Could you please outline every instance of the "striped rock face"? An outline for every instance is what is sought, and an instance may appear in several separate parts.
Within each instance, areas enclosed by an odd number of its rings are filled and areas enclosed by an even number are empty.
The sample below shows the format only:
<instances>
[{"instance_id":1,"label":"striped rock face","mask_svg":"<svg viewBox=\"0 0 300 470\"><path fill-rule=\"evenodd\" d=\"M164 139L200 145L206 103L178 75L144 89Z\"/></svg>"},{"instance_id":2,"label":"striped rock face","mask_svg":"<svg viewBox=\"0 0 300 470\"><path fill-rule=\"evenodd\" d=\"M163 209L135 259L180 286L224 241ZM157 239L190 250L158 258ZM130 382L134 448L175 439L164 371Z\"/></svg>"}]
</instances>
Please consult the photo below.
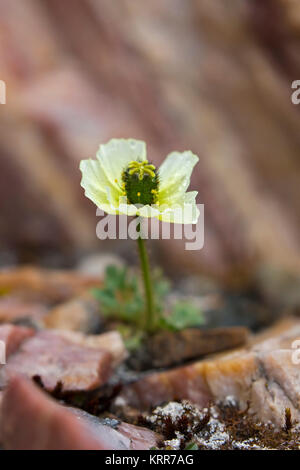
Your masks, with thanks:
<instances>
[{"instance_id":1,"label":"striped rock face","mask_svg":"<svg viewBox=\"0 0 300 470\"><path fill-rule=\"evenodd\" d=\"M256 415L262 422L272 421L278 426L284 425L285 419L285 409L290 408L293 421L300 421L300 365L294 361L295 356L294 341L300 340L300 320L284 322L264 335L260 339L256 339L249 348L236 351L232 353L222 354L214 358L197 362L190 365L164 372L150 374L142 379L126 387L121 396L127 404L144 409L148 409L167 401L187 399L201 406L207 406L211 401L225 400L229 396L234 398L244 410L249 404L249 412Z\"/></svg>"},{"instance_id":2,"label":"striped rock face","mask_svg":"<svg viewBox=\"0 0 300 470\"><path fill-rule=\"evenodd\" d=\"M95 237L95 210L80 191L78 161L93 154L99 143L117 135L140 136L151 143L151 153L154 164L159 167L161 155L175 148L191 148L201 156L201 164L195 173L193 183L195 189L199 189L199 201L205 203L206 243L201 253L185 253L181 241L160 244L160 258L170 270L178 268L227 275L243 262L247 273L258 255L264 264L299 270L299 252L300 166L298 152L300 131L299 108L291 103L291 82L299 76L299 57L295 52L299 46L299 5L296 1L250 2L235 2L228 11L220 0L213 2L179 2L155 0L141 4L126 0L124 9L116 8L113 2L76 2L70 11L66 11L59 0L48 1L44 9L35 2L23 2L22 15L18 16L20 2L12 0L1 5L0 16L2 35L0 39L0 78L9 84L7 104L2 106L0 145L0 197L3 222L0 232L1 246L11 246L19 252L32 247L64 249L98 248L99 244ZM103 18L109 18L109 29ZM271 26L266 30L266 17Z\"/></svg>"}]
</instances>

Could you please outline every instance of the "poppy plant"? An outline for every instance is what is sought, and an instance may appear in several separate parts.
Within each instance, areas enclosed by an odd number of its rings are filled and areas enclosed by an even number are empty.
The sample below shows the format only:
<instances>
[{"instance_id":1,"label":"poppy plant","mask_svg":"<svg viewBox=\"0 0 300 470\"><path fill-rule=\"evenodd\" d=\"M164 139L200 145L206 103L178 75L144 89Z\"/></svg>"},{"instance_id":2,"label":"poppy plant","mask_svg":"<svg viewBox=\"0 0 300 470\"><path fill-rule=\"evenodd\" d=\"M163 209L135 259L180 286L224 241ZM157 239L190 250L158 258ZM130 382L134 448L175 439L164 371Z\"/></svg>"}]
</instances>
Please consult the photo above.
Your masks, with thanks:
<instances>
[{"instance_id":1,"label":"poppy plant","mask_svg":"<svg viewBox=\"0 0 300 470\"><path fill-rule=\"evenodd\" d=\"M190 151L169 153L159 169L148 161L145 142L132 139L111 139L108 143L100 145L95 159L81 160L80 165L82 176L81 185L85 191L85 195L104 211L109 214L145 217L153 217L167 223L196 224L199 216L199 211L196 205L197 191L187 192L193 169L199 158ZM139 235L138 244L144 283L147 309L145 327L149 332L155 328L155 310L149 265L149 261L143 237Z\"/></svg>"}]
</instances>

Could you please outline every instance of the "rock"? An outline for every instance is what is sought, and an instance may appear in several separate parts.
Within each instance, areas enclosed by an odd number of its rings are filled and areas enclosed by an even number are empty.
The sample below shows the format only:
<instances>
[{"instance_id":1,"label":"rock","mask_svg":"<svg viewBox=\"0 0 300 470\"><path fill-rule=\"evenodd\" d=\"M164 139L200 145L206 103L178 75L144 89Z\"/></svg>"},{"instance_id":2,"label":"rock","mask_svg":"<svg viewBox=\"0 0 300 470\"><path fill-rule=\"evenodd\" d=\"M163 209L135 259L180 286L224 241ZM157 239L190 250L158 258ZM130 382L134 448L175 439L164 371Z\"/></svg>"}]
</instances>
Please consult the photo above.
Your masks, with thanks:
<instances>
[{"instance_id":1,"label":"rock","mask_svg":"<svg viewBox=\"0 0 300 470\"><path fill-rule=\"evenodd\" d=\"M24 319L29 319L29 318L33 321L38 321L44 316L47 311L46 305L40 302L34 302L23 300L17 297L11 296L0 297L0 323L6 323L20 321Z\"/></svg>"},{"instance_id":2,"label":"rock","mask_svg":"<svg viewBox=\"0 0 300 470\"><path fill-rule=\"evenodd\" d=\"M135 356L130 356L130 364L135 366L139 370L168 367L181 363L190 359L198 358L205 355L244 345L246 343L249 333L247 329L242 327L233 327L229 328L219 328L208 330L204 330L196 328L183 330L179 332L175 332L163 331L155 334L147 339Z\"/></svg>"},{"instance_id":3,"label":"rock","mask_svg":"<svg viewBox=\"0 0 300 470\"><path fill-rule=\"evenodd\" d=\"M79 409L74 408L70 408L70 411L81 421L87 422L99 438L100 440L105 432L113 441L117 440L122 440L122 444L124 445L123 449L132 450L143 450L148 449L156 445L160 435L154 433L148 429L123 422L116 419L107 418L103 419L100 419ZM110 448L115 449L112 442L110 442ZM116 444L117 448L118 450L118 444Z\"/></svg>"},{"instance_id":4,"label":"rock","mask_svg":"<svg viewBox=\"0 0 300 470\"><path fill-rule=\"evenodd\" d=\"M100 282L99 278L94 277L81 274L75 271L52 270L30 267L23 267L21 268L8 268L0 270L0 290L10 293L18 294L21 298L29 300L40 300L47 303L63 302L81 293L88 288L99 286Z\"/></svg>"},{"instance_id":5,"label":"rock","mask_svg":"<svg viewBox=\"0 0 300 470\"><path fill-rule=\"evenodd\" d=\"M1 411L3 398L4 392L2 391L0 391L0 431L1 429ZM1 430L0 432L0 447L1 445Z\"/></svg>"},{"instance_id":6,"label":"rock","mask_svg":"<svg viewBox=\"0 0 300 470\"><path fill-rule=\"evenodd\" d=\"M87 346L77 338L74 340L70 337L65 337L53 331L40 331L21 345L17 352L9 358L7 365L1 370L0 381L2 388L13 376L20 375L31 378L34 377L49 391L53 391L59 383L62 391L74 391L91 390L104 384L108 378L111 372L114 360L111 354L103 348Z\"/></svg>"},{"instance_id":7,"label":"rock","mask_svg":"<svg viewBox=\"0 0 300 470\"><path fill-rule=\"evenodd\" d=\"M47 396L34 385L26 380L16 377L10 384L5 393L1 410L0 433L0 439L5 449L14 450L118 450L136 450L149 449L157 444L158 436L148 429L118 422L112 427L102 422L96 417L77 409L69 409L59 404Z\"/></svg>"},{"instance_id":8,"label":"rock","mask_svg":"<svg viewBox=\"0 0 300 470\"><path fill-rule=\"evenodd\" d=\"M82 346L100 350L102 349L110 353L113 361L113 366L116 366L120 364L126 359L128 354L126 349L122 338L119 332L115 331L111 331L97 335L86 335L76 332L72 332L57 330L56 334L71 341L72 343L77 344Z\"/></svg>"},{"instance_id":9,"label":"rock","mask_svg":"<svg viewBox=\"0 0 300 470\"><path fill-rule=\"evenodd\" d=\"M156 372L145 375L144 377L129 385L125 386L123 390L116 400L116 405L121 404L121 408L128 405L142 410L146 410L171 400L179 400L186 399L201 406L206 406L213 398L211 391L206 382L203 372L203 366L201 361L191 365L174 369L166 372Z\"/></svg>"},{"instance_id":10,"label":"rock","mask_svg":"<svg viewBox=\"0 0 300 470\"><path fill-rule=\"evenodd\" d=\"M281 319L268 328L267 328L252 336L249 340L249 346L261 348L265 346L267 340L271 340L276 342L281 345L283 340L284 342L284 338L288 337L292 334L293 336L295 331L294 329L298 329L299 320L292 316L286 316Z\"/></svg>"},{"instance_id":11,"label":"rock","mask_svg":"<svg viewBox=\"0 0 300 470\"><path fill-rule=\"evenodd\" d=\"M4 342L6 346L6 358L10 357L13 353L17 351L17 350L25 340L33 336L35 332L33 329L20 326L10 325L0 325L0 341Z\"/></svg>"},{"instance_id":12,"label":"rock","mask_svg":"<svg viewBox=\"0 0 300 470\"><path fill-rule=\"evenodd\" d=\"M286 349L288 350L292 348L292 344L295 339L300 338L300 320L296 320L290 317L282 320L264 332L253 337L252 344L252 349L256 351L266 351Z\"/></svg>"},{"instance_id":13,"label":"rock","mask_svg":"<svg viewBox=\"0 0 300 470\"><path fill-rule=\"evenodd\" d=\"M81 295L57 306L52 309L41 319L41 323L44 327L72 331L79 331L88 334L94 333L100 330L103 322L100 313L99 302L88 292L86 292Z\"/></svg>"},{"instance_id":14,"label":"rock","mask_svg":"<svg viewBox=\"0 0 300 470\"><path fill-rule=\"evenodd\" d=\"M228 396L233 397L239 404L242 410L249 406L249 412L264 422L271 421L278 426L284 426L285 410L290 409L293 421L300 421L300 373L299 364L294 363L293 356L292 342L300 337L300 321L295 319L288 329L287 324L277 328L277 336L266 339L268 332L262 341L257 341L248 349L239 350L232 353L222 354L215 357L169 371L149 374L140 380L126 387L121 394L124 403L146 409L170 400L187 399L201 406L207 406L210 401L226 400Z\"/></svg>"}]
</instances>

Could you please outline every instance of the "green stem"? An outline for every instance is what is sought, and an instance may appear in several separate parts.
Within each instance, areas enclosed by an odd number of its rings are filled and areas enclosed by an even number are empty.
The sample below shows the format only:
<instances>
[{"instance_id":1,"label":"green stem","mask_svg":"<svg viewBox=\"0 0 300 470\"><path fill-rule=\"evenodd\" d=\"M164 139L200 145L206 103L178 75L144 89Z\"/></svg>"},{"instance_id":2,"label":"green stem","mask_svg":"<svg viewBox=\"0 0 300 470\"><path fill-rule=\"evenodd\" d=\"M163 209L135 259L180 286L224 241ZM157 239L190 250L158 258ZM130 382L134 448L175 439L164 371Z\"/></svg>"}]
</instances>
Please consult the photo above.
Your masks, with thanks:
<instances>
[{"instance_id":1,"label":"green stem","mask_svg":"<svg viewBox=\"0 0 300 470\"><path fill-rule=\"evenodd\" d=\"M145 329L150 332L153 332L155 328L155 311L153 293L151 277L150 272L150 267L149 260L144 239L140 236L137 241L138 241L138 247L144 284L145 293L146 301L146 308ZM140 232L140 225L138 225L138 229Z\"/></svg>"}]
</instances>

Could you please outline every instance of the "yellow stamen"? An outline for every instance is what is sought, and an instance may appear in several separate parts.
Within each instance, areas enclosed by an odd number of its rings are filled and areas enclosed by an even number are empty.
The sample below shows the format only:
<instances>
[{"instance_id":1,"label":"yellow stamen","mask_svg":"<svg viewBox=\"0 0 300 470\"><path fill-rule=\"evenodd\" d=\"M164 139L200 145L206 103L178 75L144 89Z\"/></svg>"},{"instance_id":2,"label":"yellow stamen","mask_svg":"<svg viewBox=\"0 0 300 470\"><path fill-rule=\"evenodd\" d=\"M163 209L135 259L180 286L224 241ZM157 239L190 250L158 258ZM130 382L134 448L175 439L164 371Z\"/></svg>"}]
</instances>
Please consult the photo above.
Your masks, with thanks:
<instances>
[{"instance_id":1,"label":"yellow stamen","mask_svg":"<svg viewBox=\"0 0 300 470\"><path fill-rule=\"evenodd\" d=\"M128 166L130 176L137 174L140 181L142 180L145 174L150 176L151 178L155 178L155 169L156 169L154 165L148 163L148 160L146 160L141 162L135 161L130 162Z\"/></svg>"},{"instance_id":2,"label":"yellow stamen","mask_svg":"<svg viewBox=\"0 0 300 470\"><path fill-rule=\"evenodd\" d=\"M155 172L152 170L148 168L145 168L144 171L145 174L147 174L153 178L155 177Z\"/></svg>"}]
</instances>

